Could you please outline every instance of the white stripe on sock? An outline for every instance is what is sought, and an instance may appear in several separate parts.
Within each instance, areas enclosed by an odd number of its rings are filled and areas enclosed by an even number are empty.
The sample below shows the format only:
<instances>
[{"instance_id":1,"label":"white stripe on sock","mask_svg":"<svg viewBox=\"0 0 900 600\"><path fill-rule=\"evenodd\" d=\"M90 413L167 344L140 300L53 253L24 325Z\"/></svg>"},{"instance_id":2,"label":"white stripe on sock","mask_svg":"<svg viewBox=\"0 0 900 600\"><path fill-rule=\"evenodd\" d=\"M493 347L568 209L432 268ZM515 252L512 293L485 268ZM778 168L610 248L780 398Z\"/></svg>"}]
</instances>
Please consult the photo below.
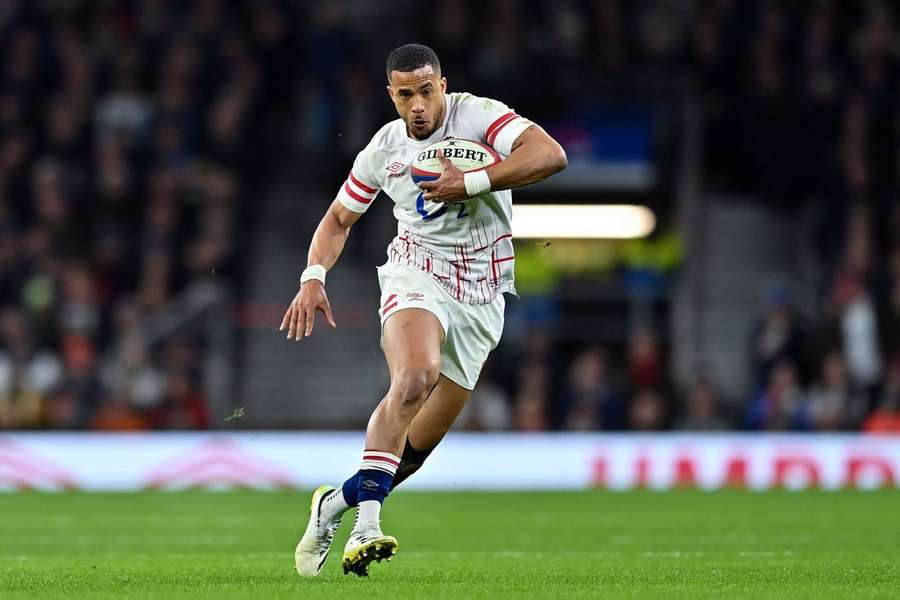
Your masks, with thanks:
<instances>
[{"instance_id":1,"label":"white stripe on sock","mask_svg":"<svg viewBox=\"0 0 900 600\"><path fill-rule=\"evenodd\" d=\"M363 458L360 469L377 469L393 475L395 475L401 459L393 454L386 452L371 450L364 450L363 454Z\"/></svg>"},{"instance_id":2,"label":"white stripe on sock","mask_svg":"<svg viewBox=\"0 0 900 600\"><path fill-rule=\"evenodd\" d=\"M375 469L383 471L391 475L395 475L397 468L398 467L390 463L380 461L368 460L362 460L360 468L361 470L370 469Z\"/></svg>"}]
</instances>

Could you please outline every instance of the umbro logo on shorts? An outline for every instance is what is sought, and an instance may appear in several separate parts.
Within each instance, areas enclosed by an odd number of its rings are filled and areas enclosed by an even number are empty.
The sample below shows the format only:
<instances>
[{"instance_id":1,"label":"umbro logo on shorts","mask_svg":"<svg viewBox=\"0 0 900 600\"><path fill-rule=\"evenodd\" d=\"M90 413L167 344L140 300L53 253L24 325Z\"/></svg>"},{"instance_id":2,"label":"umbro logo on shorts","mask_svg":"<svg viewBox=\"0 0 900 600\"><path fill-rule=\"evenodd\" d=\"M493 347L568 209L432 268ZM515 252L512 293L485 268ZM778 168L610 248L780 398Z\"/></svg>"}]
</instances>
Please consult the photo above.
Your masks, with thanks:
<instances>
[{"instance_id":1,"label":"umbro logo on shorts","mask_svg":"<svg viewBox=\"0 0 900 600\"><path fill-rule=\"evenodd\" d=\"M411 292L406 295L407 300L412 301L423 301L425 297L425 295L421 293L415 292Z\"/></svg>"}]
</instances>

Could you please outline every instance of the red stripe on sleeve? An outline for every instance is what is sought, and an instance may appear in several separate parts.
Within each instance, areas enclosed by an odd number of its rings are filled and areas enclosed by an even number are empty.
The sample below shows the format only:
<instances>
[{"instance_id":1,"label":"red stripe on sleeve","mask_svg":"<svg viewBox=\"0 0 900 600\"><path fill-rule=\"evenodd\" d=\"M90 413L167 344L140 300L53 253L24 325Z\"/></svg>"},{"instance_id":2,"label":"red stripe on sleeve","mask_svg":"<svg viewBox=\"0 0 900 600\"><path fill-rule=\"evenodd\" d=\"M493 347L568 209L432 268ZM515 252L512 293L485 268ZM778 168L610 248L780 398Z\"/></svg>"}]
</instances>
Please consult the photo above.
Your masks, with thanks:
<instances>
[{"instance_id":1,"label":"red stripe on sleeve","mask_svg":"<svg viewBox=\"0 0 900 600\"><path fill-rule=\"evenodd\" d=\"M372 199L363 197L357 193L350 187L349 182L345 182L344 191L353 198L359 202L363 204L369 204Z\"/></svg>"},{"instance_id":2,"label":"red stripe on sleeve","mask_svg":"<svg viewBox=\"0 0 900 600\"><path fill-rule=\"evenodd\" d=\"M505 120L515 115L515 111L511 111L496 119L486 130L486 137L490 136L497 127Z\"/></svg>"},{"instance_id":3,"label":"red stripe on sleeve","mask_svg":"<svg viewBox=\"0 0 900 600\"><path fill-rule=\"evenodd\" d=\"M504 123L507 123L511 120L519 116L519 115L511 111L494 121L485 133L485 137L489 143L497 133L497 132Z\"/></svg>"},{"instance_id":4,"label":"red stripe on sleeve","mask_svg":"<svg viewBox=\"0 0 900 600\"><path fill-rule=\"evenodd\" d=\"M372 194L376 193L377 189L371 187L363 183L355 177L351 171L349 174L350 179L354 184L365 192Z\"/></svg>"},{"instance_id":5,"label":"red stripe on sleeve","mask_svg":"<svg viewBox=\"0 0 900 600\"><path fill-rule=\"evenodd\" d=\"M388 312L394 308L398 306L398 301L395 301L383 309L382 310L382 315L386 314Z\"/></svg>"},{"instance_id":6,"label":"red stripe on sleeve","mask_svg":"<svg viewBox=\"0 0 900 600\"><path fill-rule=\"evenodd\" d=\"M511 116L498 125L488 136L487 139L488 144L493 145L494 142L497 136L504 127L505 127L512 121L519 117L519 116L511 112Z\"/></svg>"}]
</instances>

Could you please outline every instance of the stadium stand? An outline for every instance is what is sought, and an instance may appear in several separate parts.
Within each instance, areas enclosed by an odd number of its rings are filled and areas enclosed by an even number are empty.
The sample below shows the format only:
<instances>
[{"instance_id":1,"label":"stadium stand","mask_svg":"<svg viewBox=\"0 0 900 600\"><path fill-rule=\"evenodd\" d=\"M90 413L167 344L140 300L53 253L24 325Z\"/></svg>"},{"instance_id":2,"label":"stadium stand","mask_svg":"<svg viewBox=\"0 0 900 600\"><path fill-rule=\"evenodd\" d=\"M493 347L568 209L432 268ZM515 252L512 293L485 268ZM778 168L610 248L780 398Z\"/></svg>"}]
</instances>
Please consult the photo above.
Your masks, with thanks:
<instances>
[{"instance_id":1,"label":"stadium stand","mask_svg":"<svg viewBox=\"0 0 900 600\"><path fill-rule=\"evenodd\" d=\"M687 77L683 100L700 114L699 157L706 218L730 241L728 194L749 199L736 228L752 221L764 232L780 230L791 244L772 259L803 252L802 279L789 269L759 297L745 297L746 311L727 315L733 377L696 356L682 374L672 367L683 349L664 318L631 323L612 338L572 339L522 314L534 299L524 298L507 340L489 365L460 426L470 429L569 430L749 429L754 430L900 430L900 181L897 41L900 14L892 3L619 0L542 2L439 2L426 32L404 1L373 9L376 3L226 2L4 2L0 25L0 429L193 429L236 425L222 418L252 400L234 392L255 367L249 341L277 325L277 311L257 306L246 274L268 259L248 251L264 243L263 212L277 210L269 192L288 181L283 172L299 162L310 180L284 202L320 197L293 209L306 220L291 232L295 267L303 260L311 222L324 210L354 154L392 113L382 94L382 61L393 39L427 41L438 50L453 87L500 98L539 122L625 102L663 77ZM384 226L362 220L344 259L368 276L383 247ZM597 277L627 298L628 261L619 259ZM661 281L690 276L689 263L703 258L688 250L683 268L658 268ZM255 426L304 425L261 410ZM543 294L548 306L564 306L565 280ZM774 248L748 247L767 261ZM673 285L662 287L674 313ZM526 331L515 331L517 319L532 320ZM369 404L379 391L351 401ZM267 395L253 406L283 401Z\"/></svg>"}]
</instances>

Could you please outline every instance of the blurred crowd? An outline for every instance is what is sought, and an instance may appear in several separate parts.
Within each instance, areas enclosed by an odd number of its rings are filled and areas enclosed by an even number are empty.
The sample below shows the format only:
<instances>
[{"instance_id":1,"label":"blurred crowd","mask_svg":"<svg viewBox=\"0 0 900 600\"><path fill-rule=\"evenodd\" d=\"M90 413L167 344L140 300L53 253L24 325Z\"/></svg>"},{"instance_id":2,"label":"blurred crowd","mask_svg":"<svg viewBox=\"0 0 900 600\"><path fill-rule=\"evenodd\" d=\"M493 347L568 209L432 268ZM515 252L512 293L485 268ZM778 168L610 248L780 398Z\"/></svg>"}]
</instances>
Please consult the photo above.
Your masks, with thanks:
<instances>
[{"instance_id":1,"label":"blurred crowd","mask_svg":"<svg viewBox=\"0 0 900 600\"><path fill-rule=\"evenodd\" d=\"M702 430L725 429L729 424L717 413L715 392L707 380L699 380L690 394L689 406L683 410L670 404L673 393L661 340L652 330L639 328L628 339L623 349L594 344L569 348L553 337L549 328L531 329L513 351L499 354L491 358L461 418L460 426L471 429L512 429L526 431L557 430L586 431L597 430L620 431L651 431L675 428Z\"/></svg>"},{"instance_id":2,"label":"blurred crowd","mask_svg":"<svg viewBox=\"0 0 900 600\"><path fill-rule=\"evenodd\" d=\"M817 315L801 315L789 294L775 290L747 346L753 387L738 405L721 397L715 381L702 373L684 390L669 379L670 341L662 321L648 320L615 343L573 345L547 329L529 330L493 357L460 423L472 429L657 430L663 429L900 430L900 73L900 10L894 2L818 0L556 0L438 0L424 19L414 3L184 0L0 0L0 428L201 428L211 425L202 372L207 340L195 331L155 338L148 323L191 289L213 278L240 289L241 253L255 211L248 209L280 144L289 145L322 181L339 181L357 151L383 122L394 117L382 86L384 57L397 40L429 42L439 53L452 88L497 97L540 122L587 115L598 105L628 102L673 73L689 74L703 115L705 188L750 193L789 211L812 201L821 215L817 249L825 272Z\"/></svg>"},{"instance_id":3,"label":"blurred crowd","mask_svg":"<svg viewBox=\"0 0 900 600\"><path fill-rule=\"evenodd\" d=\"M818 259L823 268L819 302L812 315L802 315L787 292L773 291L749 347L755 389L738 424L753 430L837 430L900 431L900 133L900 7L891 1L843 2L820 0L808 2L709 2L698 15L696 68L704 100L709 185L752 193L792 214L805 203L817 217Z\"/></svg>"},{"instance_id":4,"label":"blurred crowd","mask_svg":"<svg viewBox=\"0 0 900 600\"><path fill-rule=\"evenodd\" d=\"M277 98L277 55L284 55L284 17L271 2L253 2L240 10L232 3L200 0L196 2L128 1L66 2L0 1L0 429L33 427L117 429L206 428L210 422L204 388L205 337L191 330L154 335L151 320L170 313L173 301L212 278L232 287L238 280L237 250L243 240L244 201L259 174L266 92Z\"/></svg>"},{"instance_id":5,"label":"blurred crowd","mask_svg":"<svg viewBox=\"0 0 900 600\"><path fill-rule=\"evenodd\" d=\"M900 432L900 285L900 252L894 250L888 293L882 297L866 281L866 272L857 264L843 264L833 277L824 306L825 314L821 322L807 323L782 293L773 294L769 307L755 331L750 345L756 389L744 416L744 426L758 430L863 430L875 432Z\"/></svg>"},{"instance_id":6,"label":"blurred crowd","mask_svg":"<svg viewBox=\"0 0 900 600\"><path fill-rule=\"evenodd\" d=\"M559 367L555 351L533 352L504 386L488 385L482 401L493 407L497 427L525 429L699 429L900 431L900 93L900 6L880 0L862 2L765 0L760 2L651 0L644 2L554 3L558 20L573 12L580 25L566 28L576 56L594 62L593 72L602 78L615 73L615 66L636 72L657 66L685 67L695 83L704 119L705 187L713 190L750 193L790 213L811 202L818 220L818 257L825 273L815 314L802 316L787 292L774 290L747 346L753 387L737 405L718 396L715 383L703 373L684 391L652 378L636 364L651 364L660 371L661 344L653 333L636 332L622 354L603 347L584 347ZM574 79L592 89L589 76ZM470 426L482 426L475 414ZM642 363L639 356L657 358Z\"/></svg>"},{"instance_id":7,"label":"blurred crowd","mask_svg":"<svg viewBox=\"0 0 900 600\"><path fill-rule=\"evenodd\" d=\"M554 338L548 329L533 329L510 351L492 356L460 420L460 427L475 430L564 430L651 431L668 430L833 431L900 432L900 251L892 252L888 287L883 297L851 267L843 266L834 274L822 307L822 319L811 321L802 317L787 291L773 290L746 346L752 386L744 399L724 398L712 377L702 372L682 391L669 379L667 348L661 337L650 329L636 329L624 346L591 344L572 348Z\"/></svg>"}]
</instances>

